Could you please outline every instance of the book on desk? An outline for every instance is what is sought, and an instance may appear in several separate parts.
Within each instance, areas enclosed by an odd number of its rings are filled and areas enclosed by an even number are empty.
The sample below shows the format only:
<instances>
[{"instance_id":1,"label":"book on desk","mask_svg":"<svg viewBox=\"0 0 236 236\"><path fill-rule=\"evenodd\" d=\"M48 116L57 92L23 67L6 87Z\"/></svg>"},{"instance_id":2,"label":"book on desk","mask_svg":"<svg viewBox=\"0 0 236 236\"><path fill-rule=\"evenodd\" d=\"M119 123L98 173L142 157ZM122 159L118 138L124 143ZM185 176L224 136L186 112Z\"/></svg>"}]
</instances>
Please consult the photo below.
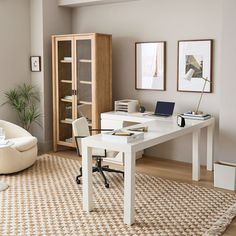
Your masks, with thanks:
<instances>
[{"instance_id":1,"label":"book on desk","mask_svg":"<svg viewBox=\"0 0 236 236\"><path fill-rule=\"evenodd\" d=\"M144 132L132 131L130 131L126 129L120 129L118 130L113 131L109 132L106 132L102 133L102 138L107 141L112 141L122 143L128 143L136 141L141 140L144 138Z\"/></svg>"},{"instance_id":2,"label":"book on desk","mask_svg":"<svg viewBox=\"0 0 236 236\"><path fill-rule=\"evenodd\" d=\"M211 116L210 114L203 114L205 113L201 114L192 114L192 112L187 112L180 115L182 116L182 117L186 119L201 120L206 120L212 117Z\"/></svg>"}]
</instances>

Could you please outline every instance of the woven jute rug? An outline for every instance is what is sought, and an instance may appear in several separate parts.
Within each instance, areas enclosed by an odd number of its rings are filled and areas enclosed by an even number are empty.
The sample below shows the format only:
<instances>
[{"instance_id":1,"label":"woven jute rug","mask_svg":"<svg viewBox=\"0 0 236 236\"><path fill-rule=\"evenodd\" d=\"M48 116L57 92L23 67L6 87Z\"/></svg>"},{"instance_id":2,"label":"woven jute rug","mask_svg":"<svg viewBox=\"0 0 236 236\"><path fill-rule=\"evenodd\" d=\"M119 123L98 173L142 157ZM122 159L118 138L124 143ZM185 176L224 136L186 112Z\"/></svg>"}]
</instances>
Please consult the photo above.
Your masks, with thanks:
<instances>
[{"instance_id":1,"label":"woven jute rug","mask_svg":"<svg viewBox=\"0 0 236 236\"><path fill-rule=\"evenodd\" d=\"M51 235L55 236L62 235L143 235L218 235L222 234L233 218L236 214L236 196L233 194L220 192L215 190L172 181L140 174L136 174L136 223L132 226L123 225L123 177L119 174L107 174L110 181L110 188L106 189L103 184L101 176L97 173L93 174L93 178L95 209L92 213L83 212L82 207L82 185L76 185L75 178L79 171L80 164L78 160L68 159L51 155L44 155L38 160L34 166L20 173L12 175L0 176L0 180L5 182L10 185L9 189L0 193L0 236L12 235L16 236L20 235L25 236L30 235Z\"/></svg>"}]
</instances>

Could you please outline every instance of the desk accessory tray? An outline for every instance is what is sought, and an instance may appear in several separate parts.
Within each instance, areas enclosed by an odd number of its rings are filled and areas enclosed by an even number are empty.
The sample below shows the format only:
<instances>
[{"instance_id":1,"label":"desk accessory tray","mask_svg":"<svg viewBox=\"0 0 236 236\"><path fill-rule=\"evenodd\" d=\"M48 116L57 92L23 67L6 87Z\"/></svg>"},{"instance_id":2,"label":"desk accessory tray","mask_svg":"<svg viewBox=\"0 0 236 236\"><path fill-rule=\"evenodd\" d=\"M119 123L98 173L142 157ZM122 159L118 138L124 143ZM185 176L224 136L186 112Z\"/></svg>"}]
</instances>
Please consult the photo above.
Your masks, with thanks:
<instances>
[{"instance_id":1,"label":"desk accessory tray","mask_svg":"<svg viewBox=\"0 0 236 236\"><path fill-rule=\"evenodd\" d=\"M138 100L124 99L126 100L123 100L115 101L115 111L120 111L130 113L136 112L138 108L138 104L139 104Z\"/></svg>"},{"instance_id":2,"label":"desk accessory tray","mask_svg":"<svg viewBox=\"0 0 236 236\"><path fill-rule=\"evenodd\" d=\"M130 130L121 129L123 130L118 130L106 132L102 133L102 139L106 140L107 141L112 141L122 143L129 143L137 141L144 139L144 132L128 131Z\"/></svg>"}]
</instances>

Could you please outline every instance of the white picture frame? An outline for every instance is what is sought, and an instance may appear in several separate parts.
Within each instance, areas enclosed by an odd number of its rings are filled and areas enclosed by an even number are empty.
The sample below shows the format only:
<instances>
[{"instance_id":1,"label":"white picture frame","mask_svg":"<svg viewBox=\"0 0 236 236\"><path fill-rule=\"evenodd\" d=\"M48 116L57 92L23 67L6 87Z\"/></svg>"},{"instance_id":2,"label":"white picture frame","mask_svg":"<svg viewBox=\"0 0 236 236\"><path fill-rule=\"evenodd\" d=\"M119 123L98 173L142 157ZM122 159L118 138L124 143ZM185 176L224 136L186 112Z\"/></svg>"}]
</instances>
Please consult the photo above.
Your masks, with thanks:
<instances>
[{"instance_id":1,"label":"white picture frame","mask_svg":"<svg viewBox=\"0 0 236 236\"><path fill-rule=\"evenodd\" d=\"M157 41L155 42L139 42L135 43L135 58L136 62L135 65L135 86L136 90L157 90L164 91L166 88L165 76L166 68L165 62L166 58L166 42L162 41Z\"/></svg>"},{"instance_id":2,"label":"white picture frame","mask_svg":"<svg viewBox=\"0 0 236 236\"><path fill-rule=\"evenodd\" d=\"M178 72L177 91L184 92L202 92L205 80L201 78L208 78L206 79L211 82L206 84L204 91L206 93L212 93L212 56L213 40L209 39L204 40L184 40L178 41ZM194 73L191 80L187 80L184 78L187 73L189 69L193 69Z\"/></svg>"},{"instance_id":3,"label":"white picture frame","mask_svg":"<svg viewBox=\"0 0 236 236\"><path fill-rule=\"evenodd\" d=\"M30 64L31 72L40 72L41 70L41 57L39 56L31 56L30 59Z\"/></svg>"}]
</instances>

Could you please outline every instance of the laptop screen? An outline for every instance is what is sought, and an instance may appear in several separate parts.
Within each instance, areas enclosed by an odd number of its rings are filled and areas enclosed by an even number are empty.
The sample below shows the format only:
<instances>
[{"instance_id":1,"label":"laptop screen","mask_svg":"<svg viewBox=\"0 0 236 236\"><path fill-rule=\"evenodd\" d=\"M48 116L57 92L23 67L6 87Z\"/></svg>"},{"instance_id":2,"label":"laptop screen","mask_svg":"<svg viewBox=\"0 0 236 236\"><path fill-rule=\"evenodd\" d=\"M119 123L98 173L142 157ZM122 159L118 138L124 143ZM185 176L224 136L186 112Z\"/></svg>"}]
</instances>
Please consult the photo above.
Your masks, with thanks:
<instances>
[{"instance_id":1,"label":"laptop screen","mask_svg":"<svg viewBox=\"0 0 236 236\"><path fill-rule=\"evenodd\" d=\"M155 114L171 115L173 114L173 112L175 104L174 102L168 102L158 101L156 105Z\"/></svg>"}]
</instances>

